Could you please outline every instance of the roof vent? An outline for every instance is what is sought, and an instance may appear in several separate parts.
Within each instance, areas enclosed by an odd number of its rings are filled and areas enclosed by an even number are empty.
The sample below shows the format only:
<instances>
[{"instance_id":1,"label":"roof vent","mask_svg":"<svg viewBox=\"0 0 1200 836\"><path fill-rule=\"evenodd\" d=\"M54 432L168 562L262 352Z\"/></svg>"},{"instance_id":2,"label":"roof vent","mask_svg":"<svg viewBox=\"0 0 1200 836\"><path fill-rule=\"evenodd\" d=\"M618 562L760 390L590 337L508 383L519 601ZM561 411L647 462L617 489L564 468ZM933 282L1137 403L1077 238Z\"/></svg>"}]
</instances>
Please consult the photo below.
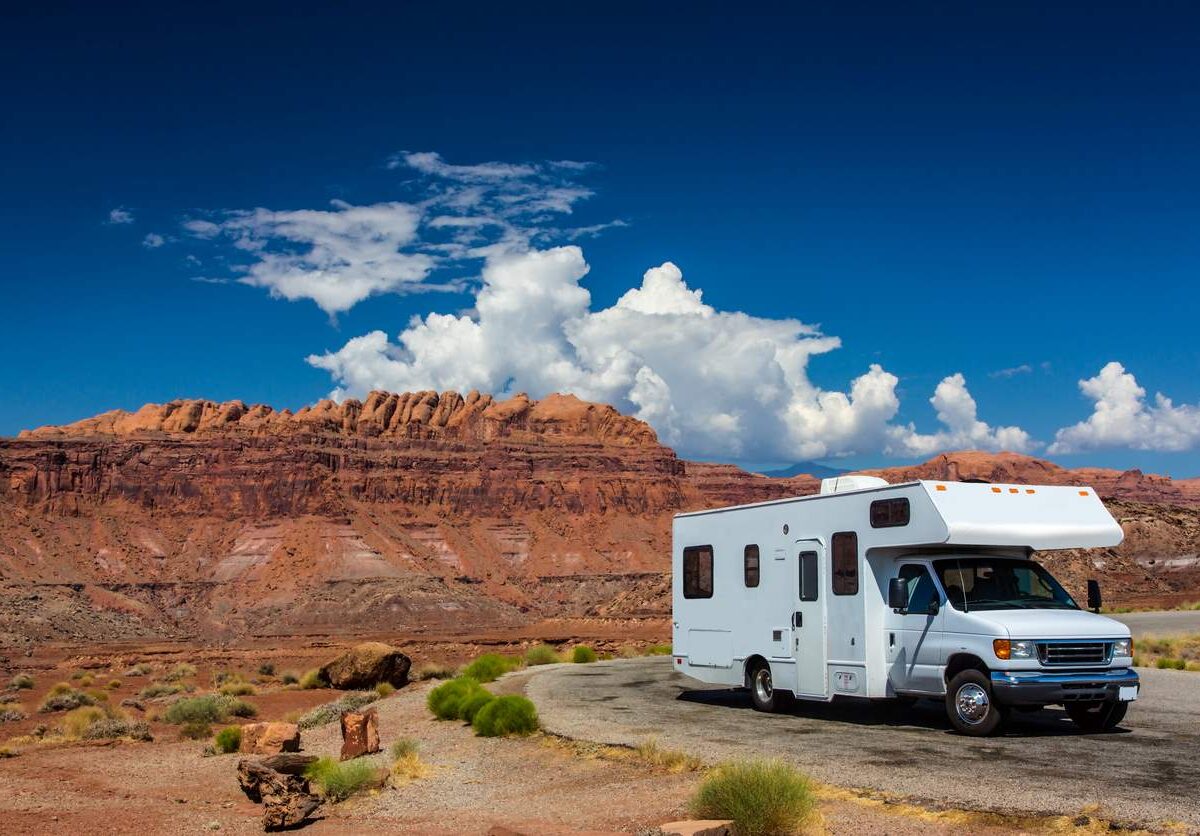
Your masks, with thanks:
<instances>
[{"instance_id":1,"label":"roof vent","mask_svg":"<svg viewBox=\"0 0 1200 836\"><path fill-rule=\"evenodd\" d=\"M879 477L860 475L849 475L822 479L820 489L820 494L824 495L886 486L890 483Z\"/></svg>"}]
</instances>

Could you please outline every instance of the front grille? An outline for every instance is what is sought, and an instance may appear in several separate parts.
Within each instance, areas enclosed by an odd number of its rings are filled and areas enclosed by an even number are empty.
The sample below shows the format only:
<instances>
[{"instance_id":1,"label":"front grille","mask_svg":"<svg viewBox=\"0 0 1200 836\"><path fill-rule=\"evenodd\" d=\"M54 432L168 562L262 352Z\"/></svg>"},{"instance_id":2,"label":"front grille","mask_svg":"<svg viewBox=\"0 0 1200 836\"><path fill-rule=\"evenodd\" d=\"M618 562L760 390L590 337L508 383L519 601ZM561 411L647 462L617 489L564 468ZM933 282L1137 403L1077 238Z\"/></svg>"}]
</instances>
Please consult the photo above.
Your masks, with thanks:
<instances>
[{"instance_id":1,"label":"front grille","mask_svg":"<svg viewBox=\"0 0 1200 836\"><path fill-rule=\"evenodd\" d=\"M1111 659L1112 642L1039 642L1037 646L1040 662L1045 665L1107 664Z\"/></svg>"}]
</instances>

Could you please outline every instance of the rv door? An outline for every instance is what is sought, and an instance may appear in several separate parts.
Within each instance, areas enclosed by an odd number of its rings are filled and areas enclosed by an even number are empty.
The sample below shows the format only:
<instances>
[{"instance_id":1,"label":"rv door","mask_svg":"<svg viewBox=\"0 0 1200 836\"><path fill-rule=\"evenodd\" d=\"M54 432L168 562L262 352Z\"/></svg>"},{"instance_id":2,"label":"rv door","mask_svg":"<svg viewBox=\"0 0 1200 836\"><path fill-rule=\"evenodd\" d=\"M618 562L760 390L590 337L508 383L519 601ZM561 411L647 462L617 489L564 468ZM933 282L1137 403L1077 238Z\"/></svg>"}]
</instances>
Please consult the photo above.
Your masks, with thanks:
<instances>
[{"instance_id":1,"label":"rv door","mask_svg":"<svg viewBox=\"0 0 1200 836\"><path fill-rule=\"evenodd\" d=\"M796 693L801 696L825 698L826 693L825 624L822 589L825 551L823 544L817 540L797 540L794 546L792 562L792 631L793 643L791 654L796 660L797 678Z\"/></svg>"}]
</instances>

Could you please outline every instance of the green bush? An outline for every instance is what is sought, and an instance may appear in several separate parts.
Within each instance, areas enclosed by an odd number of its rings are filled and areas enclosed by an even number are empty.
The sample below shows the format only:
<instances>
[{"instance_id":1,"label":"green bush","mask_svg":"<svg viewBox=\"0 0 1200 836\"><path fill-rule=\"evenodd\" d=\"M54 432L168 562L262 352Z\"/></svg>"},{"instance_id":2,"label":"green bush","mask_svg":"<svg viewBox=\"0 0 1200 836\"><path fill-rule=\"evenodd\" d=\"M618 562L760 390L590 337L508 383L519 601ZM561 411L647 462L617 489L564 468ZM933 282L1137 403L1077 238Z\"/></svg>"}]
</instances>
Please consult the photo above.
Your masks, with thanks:
<instances>
[{"instance_id":1,"label":"green bush","mask_svg":"<svg viewBox=\"0 0 1200 836\"><path fill-rule=\"evenodd\" d=\"M195 676L197 672L197 668L193 665L188 663L180 663L163 677L165 681L172 682L178 681L182 679Z\"/></svg>"},{"instance_id":2,"label":"green bush","mask_svg":"<svg viewBox=\"0 0 1200 836\"><path fill-rule=\"evenodd\" d=\"M35 685L34 679L29 674L18 674L11 679L10 683L10 687L19 690L33 689Z\"/></svg>"},{"instance_id":3,"label":"green bush","mask_svg":"<svg viewBox=\"0 0 1200 836\"><path fill-rule=\"evenodd\" d=\"M245 682L229 682L221 686L220 691L222 695L235 697L244 696L251 696L257 693L255 688L252 684Z\"/></svg>"},{"instance_id":4,"label":"green bush","mask_svg":"<svg viewBox=\"0 0 1200 836\"><path fill-rule=\"evenodd\" d=\"M390 754L393 761L397 760L417 754L419 748L417 741L411 738L399 738L390 745Z\"/></svg>"},{"instance_id":5,"label":"green bush","mask_svg":"<svg viewBox=\"0 0 1200 836\"><path fill-rule=\"evenodd\" d=\"M346 799L375 782L377 766L371 761L362 759L339 762L327 757L323 757L313 763L306 769L305 774L319 789L321 793L326 799L336 802Z\"/></svg>"},{"instance_id":6,"label":"green bush","mask_svg":"<svg viewBox=\"0 0 1200 836\"><path fill-rule=\"evenodd\" d=\"M672 646L669 644L654 644L646 648L645 655L652 656L668 656L672 654Z\"/></svg>"},{"instance_id":7,"label":"green bush","mask_svg":"<svg viewBox=\"0 0 1200 836\"><path fill-rule=\"evenodd\" d=\"M378 696L374 691L350 692L335 701L318 706L301 716L297 722L301 729L309 729L328 724L339 719L342 713L349 711L354 711L376 700Z\"/></svg>"},{"instance_id":8,"label":"green bush","mask_svg":"<svg viewBox=\"0 0 1200 836\"><path fill-rule=\"evenodd\" d=\"M153 740L149 727L145 722L133 721L125 718L109 717L89 725L84 731L82 737L87 740L94 740L117 739L125 738L137 741L149 742Z\"/></svg>"},{"instance_id":9,"label":"green bush","mask_svg":"<svg viewBox=\"0 0 1200 836\"><path fill-rule=\"evenodd\" d=\"M497 654L484 654L473 661L463 669L462 675L470 678L479 683L492 682L504 674L514 670L519 666L519 662L515 659Z\"/></svg>"},{"instance_id":10,"label":"green bush","mask_svg":"<svg viewBox=\"0 0 1200 836\"><path fill-rule=\"evenodd\" d=\"M691 802L691 813L701 819L732 819L739 836L773 836L797 833L811 815L815 802L809 780L794 767L780 760L748 760L724 764L711 771L701 784Z\"/></svg>"},{"instance_id":11,"label":"green bush","mask_svg":"<svg viewBox=\"0 0 1200 836\"><path fill-rule=\"evenodd\" d=\"M166 696L171 696L179 693L183 691L182 686L172 683L158 682L154 682L139 691L138 697L141 699L151 699Z\"/></svg>"},{"instance_id":12,"label":"green bush","mask_svg":"<svg viewBox=\"0 0 1200 836\"><path fill-rule=\"evenodd\" d=\"M528 649L525 655L526 664L530 666L536 666L556 663L561 661L557 649L550 645L546 644L541 644Z\"/></svg>"},{"instance_id":13,"label":"green bush","mask_svg":"<svg viewBox=\"0 0 1200 836\"><path fill-rule=\"evenodd\" d=\"M281 680L284 685L293 685L298 684L300 680L299 675L291 671L282 673Z\"/></svg>"},{"instance_id":14,"label":"green bush","mask_svg":"<svg viewBox=\"0 0 1200 836\"><path fill-rule=\"evenodd\" d=\"M427 705L431 712L440 720L448 720L461 719L461 707L466 698L477 692L484 691L479 682L469 677L463 676L444 683L434 688L427 697Z\"/></svg>"},{"instance_id":15,"label":"green bush","mask_svg":"<svg viewBox=\"0 0 1200 836\"><path fill-rule=\"evenodd\" d=\"M93 705L95 701L90 695L67 686L65 690L60 689L61 683L54 687L40 705L38 711L42 713L73 710L81 707Z\"/></svg>"},{"instance_id":16,"label":"green bush","mask_svg":"<svg viewBox=\"0 0 1200 836\"><path fill-rule=\"evenodd\" d=\"M478 691L471 692L462 699L459 705L459 716L465 723L472 723L480 710L496 697L481 686Z\"/></svg>"},{"instance_id":17,"label":"green bush","mask_svg":"<svg viewBox=\"0 0 1200 836\"><path fill-rule=\"evenodd\" d=\"M396 690L395 686L388 682L378 682L375 687L374 690L379 698L386 698L392 695Z\"/></svg>"},{"instance_id":18,"label":"green bush","mask_svg":"<svg viewBox=\"0 0 1200 836\"><path fill-rule=\"evenodd\" d=\"M256 707L252 704L242 699L225 697L222 701L225 715L242 718L252 718L257 716L258 712Z\"/></svg>"},{"instance_id":19,"label":"green bush","mask_svg":"<svg viewBox=\"0 0 1200 836\"><path fill-rule=\"evenodd\" d=\"M1156 668L1161 669L1186 670L1187 667L1186 660L1178 658L1161 657L1156 660Z\"/></svg>"},{"instance_id":20,"label":"green bush","mask_svg":"<svg viewBox=\"0 0 1200 836\"><path fill-rule=\"evenodd\" d=\"M524 697L513 695L497 697L483 705L473 719L472 726L478 736L491 737L529 734L537 730L539 724L535 707L531 701Z\"/></svg>"},{"instance_id":21,"label":"green bush","mask_svg":"<svg viewBox=\"0 0 1200 836\"><path fill-rule=\"evenodd\" d=\"M584 663L591 663L597 661L597 654L593 648L583 645L579 645L574 648L572 652L572 662L577 664Z\"/></svg>"},{"instance_id":22,"label":"green bush","mask_svg":"<svg viewBox=\"0 0 1200 836\"><path fill-rule=\"evenodd\" d=\"M201 740L206 739L211 736L212 732L210 724L203 720L194 720L184 723L180 731L181 737L192 740Z\"/></svg>"},{"instance_id":23,"label":"green bush","mask_svg":"<svg viewBox=\"0 0 1200 836\"><path fill-rule=\"evenodd\" d=\"M319 669L313 669L306 672L300 677L299 682L300 687L307 690L324 688L328 687L328 683L323 680Z\"/></svg>"},{"instance_id":24,"label":"green bush","mask_svg":"<svg viewBox=\"0 0 1200 836\"><path fill-rule=\"evenodd\" d=\"M241 746L242 732L241 727L237 725L233 725L225 728L218 732L214 740L214 748L219 753L225 754L237 752Z\"/></svg>"},{"instance_id":25,"label":"green bush","mask_svg":"<svg viewBox=\"0 0 1200 836\"><path fill-rule=\"evenodd\" d=\"M180 699L168 707L164 716L165 722L172 724L180 724L204 722L209 723L219 722L227 716L224 703L218 696L211 695Z\"/></svg>"}]
</instances>

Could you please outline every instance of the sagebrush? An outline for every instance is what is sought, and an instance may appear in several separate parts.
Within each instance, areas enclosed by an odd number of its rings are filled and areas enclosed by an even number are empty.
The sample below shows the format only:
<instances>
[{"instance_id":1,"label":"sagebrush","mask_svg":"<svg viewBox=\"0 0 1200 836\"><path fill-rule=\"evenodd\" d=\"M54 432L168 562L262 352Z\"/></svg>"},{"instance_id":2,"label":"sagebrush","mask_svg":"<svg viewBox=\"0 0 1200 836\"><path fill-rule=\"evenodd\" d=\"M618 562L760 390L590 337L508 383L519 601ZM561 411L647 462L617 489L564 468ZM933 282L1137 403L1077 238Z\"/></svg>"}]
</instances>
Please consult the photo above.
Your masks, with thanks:
<instances>
[{"instance_id":1,"label":"sagebrush","mask_svg":"<svg viewBox=\"0 0 1200 836\"><path fill-rule=\"evenodd\" d=\"M807 822L816 804L809 779L785 761L753 759L722 764L710 772L701 783L691 802L691 812L699 819L733 819L738 836L785 836L797 833Z\"/></svg>"}]
</instances>

